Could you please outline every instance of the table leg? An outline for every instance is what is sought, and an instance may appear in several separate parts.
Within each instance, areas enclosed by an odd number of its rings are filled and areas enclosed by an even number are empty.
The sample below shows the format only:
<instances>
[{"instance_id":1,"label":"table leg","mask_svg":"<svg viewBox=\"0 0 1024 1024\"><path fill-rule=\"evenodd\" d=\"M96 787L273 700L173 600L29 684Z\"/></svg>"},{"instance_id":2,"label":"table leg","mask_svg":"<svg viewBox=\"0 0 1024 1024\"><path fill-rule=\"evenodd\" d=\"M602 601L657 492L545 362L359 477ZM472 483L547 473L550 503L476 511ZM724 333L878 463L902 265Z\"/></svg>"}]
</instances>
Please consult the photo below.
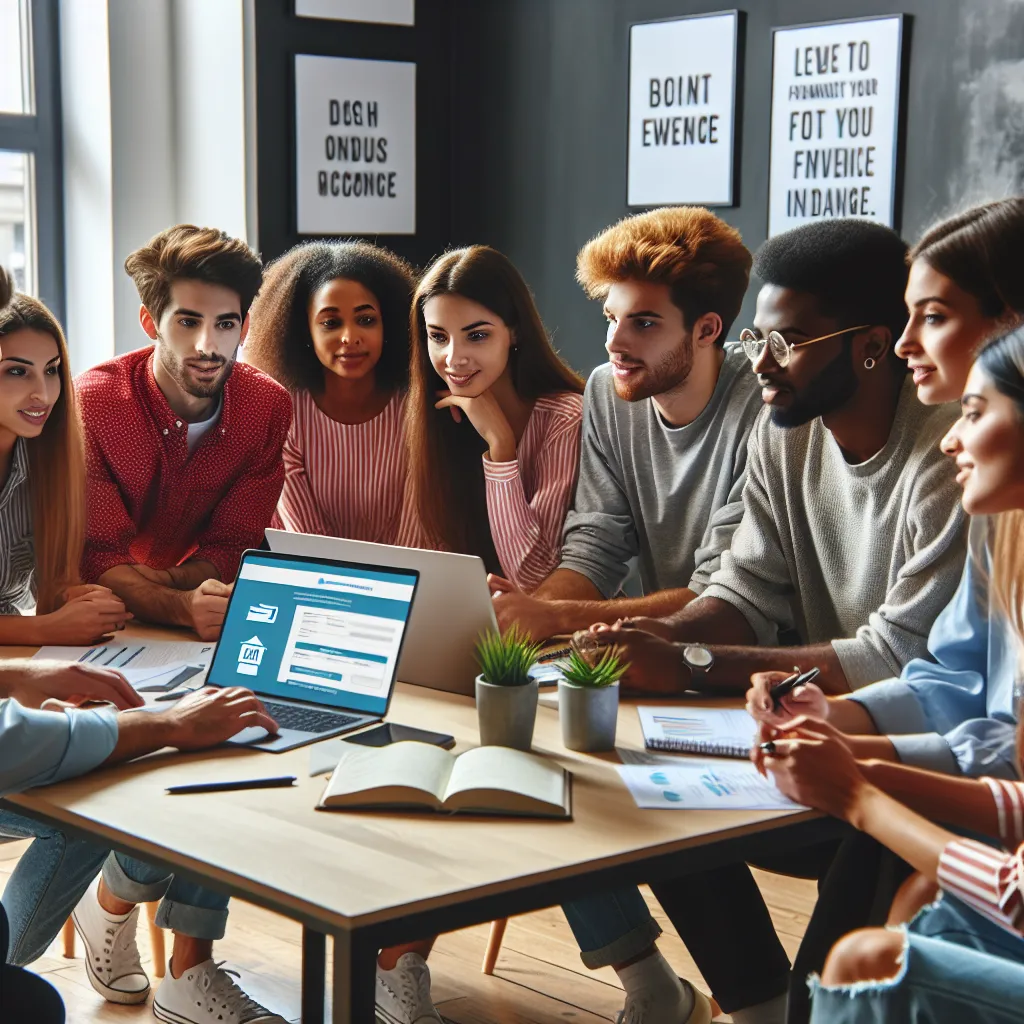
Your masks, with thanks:
<instances>
[{"instance_id":1,"label":"table leg","mask_svg":"<svg viewBox=\"0 0 1024 1024\"><path fill-rule=\"evenodd\" d=\"M349 931L335 934L333 950L334 959L333 974L333 1003L332 1024L363 1024L374 1020L375 996L375 981L377 948L362 941L358 935L354 936Z\"/></svg>"},{"instance_id":2,"label":"table leg","mask_svg":"<svg viewBox=\"0 0 1024 1024\"><path fill-rule=\"evenodd\" d=\"M324 1024L324 1014L326 971L326 935L304 926L302 934L301 1020L302 1024Z\"/></svg>"}]
</instances>

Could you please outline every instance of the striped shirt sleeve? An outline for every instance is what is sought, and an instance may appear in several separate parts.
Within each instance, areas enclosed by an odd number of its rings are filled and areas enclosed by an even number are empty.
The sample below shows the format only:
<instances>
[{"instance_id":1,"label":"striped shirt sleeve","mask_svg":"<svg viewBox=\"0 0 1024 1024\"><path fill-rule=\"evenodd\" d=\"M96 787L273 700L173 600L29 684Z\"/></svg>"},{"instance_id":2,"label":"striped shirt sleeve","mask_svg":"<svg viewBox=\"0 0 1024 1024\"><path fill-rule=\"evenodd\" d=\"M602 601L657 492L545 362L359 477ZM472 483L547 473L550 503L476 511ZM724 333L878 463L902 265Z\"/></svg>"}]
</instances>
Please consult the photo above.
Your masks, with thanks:
<instances>
[{"instance_id":1,"label":"striped shirt sleeve","mask_svg":"<svg viewBox=\"0 0 1024 1024\"><path fill-rule=\"evenodd\" d=\"M1021 888L1024 871L1022 865L1023 845L1013 853L1007 853L970 839L957 839L948 843L940 857L937 878L942 889L955 896L992 921L1015 934L1024 935L1024 895Z\"/></svg>"},{"instance_id":2,"label":"striped shirt sleeve","mask_svg":"<svg viewBox=\"0 0 1024 1024\"><path fill-rule=\"evenodd\" d=\"M308 534L327 535L331 533L324 522L307 472L301 438L300 426L296 415L283 446L282 455L284 466L284 483L276 515L283 529Z\"/></svg>"},{"instance_id":3,"label":"striped shirt sleeve","mask_svg":"<svg viewBox=\"0 0 1024 1024\"><path fill-rule=\"evenodd\" d=\"M582 408L579 396L572 395L574 401L558 414L546 418L547 427L530 447L511 462L493 463L484 456L483 460L489 521L496 552L505 575L521 590L531 592L556 568L560 561L562 530L572 498L578 469ZM533 480L533 492L529 497L523 480L528 476ZM527 457L534 463L529 467L523 464Z\"/></svg>"},{"instance_id":4,"label":"striped shirt sleeve","mask_svg":"<svg viewBox=\"0 0 1024 1024\"><path fill-rule=\"evenodd\" d=\"M1006 849L1014 849L1024 843L1024 783L1014 782L997 778L986 777L982 780L987 784L992 794L997 813L1000 840Z\"/></svg>"}]
</instances>

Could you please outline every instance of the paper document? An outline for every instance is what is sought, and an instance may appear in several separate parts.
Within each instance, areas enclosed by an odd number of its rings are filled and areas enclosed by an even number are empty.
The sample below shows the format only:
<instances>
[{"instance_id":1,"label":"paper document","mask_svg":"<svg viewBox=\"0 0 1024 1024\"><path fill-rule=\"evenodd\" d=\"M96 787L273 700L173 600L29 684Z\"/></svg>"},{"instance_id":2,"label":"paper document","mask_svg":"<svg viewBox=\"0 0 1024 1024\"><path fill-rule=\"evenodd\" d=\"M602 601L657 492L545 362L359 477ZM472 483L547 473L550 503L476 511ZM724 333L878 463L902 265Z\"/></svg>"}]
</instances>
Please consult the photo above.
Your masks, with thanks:
<instances>
[{"instance_id":1,"label":"paper document","mask_svg":"<svg viewBox=\"0 0 1024 1024\"><path fill-rule=\"evenodd\" d=\"M203 682L215 649L215 644L185 641L169 641L144 644L116 643L91 648L50 646L41 648L33 657L77 662L118 669L137 692L166 692L182 686L194 688Z\"/></svg>"},{"instance_id":2,"label":"paper document","mask_svg":"<svg viewBox=\"0 0 1024 1024\"><path fill-rule=\"evenodd\" d=\"M675 764L642 765L638 764L623 765L617 768L639 807L665 809L795 810L802 808L782 795L771 780L762 777L752 765L728 761L700 761L688 759Z\"/></svg>"},{"instance_id":3,"label":"paper document","mask_svg":"<svg viewBox=\"0 0 1024 1024\"><path fill-rule=\"evenodd\" d=\"M704 708L680 704L668 706L638 706L638 712L647 749L746 758L755 738L757 727L755 721L744 709Z\"/></svg>"},{"instance_id":4,"label":"paper document","mask_svg":"<svg viewBox=\"0 0 1024 1024\"><path fill-rule=\"evenodd\" d=\"M144 643L118 642L92 647L48 646L42 648L32 657L68 661L74 661L119 669L131 669L168 668L174 665L195 664L210 665L217 644L187 641L165 641Z\"/></svg>"}]
</instances>

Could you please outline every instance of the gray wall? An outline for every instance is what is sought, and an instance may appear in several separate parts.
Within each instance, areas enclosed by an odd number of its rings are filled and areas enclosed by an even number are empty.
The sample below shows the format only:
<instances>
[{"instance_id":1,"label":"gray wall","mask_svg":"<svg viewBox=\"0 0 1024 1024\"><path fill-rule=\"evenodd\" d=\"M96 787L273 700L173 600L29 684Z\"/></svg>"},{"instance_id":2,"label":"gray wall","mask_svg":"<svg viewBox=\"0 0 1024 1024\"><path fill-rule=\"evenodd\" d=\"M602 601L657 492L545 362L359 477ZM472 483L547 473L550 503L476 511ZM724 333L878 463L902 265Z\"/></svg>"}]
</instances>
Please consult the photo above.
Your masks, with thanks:
<instances>
[{"instance_id":1,"label":"gray wall","mask_svg":"<svg viewBox=\"0 0 1024 1024\"><path fill-rule=\"evenodd\" d=\"M695 0L453 0L451 66L452 124L452 239L459 244L484 241L503 250L516 262L533 288L546 321L565 357L583 371L602 361L603 323L598 307L585 299L573 280L575 253L590 236L629 211L625 203L628 28L630 22L727 9L729 4ZM911 241L932 221L973 201L1024 192L1024 2L1020 0L903 0L899 3L858 0L750 0L746 13L739 205L716 211L739 229L752 250L766 238L772 26L901 12L912 16L901 231ZM751 289L733 335L751 318L755 288Z\"/></svg>"}]
</instances>

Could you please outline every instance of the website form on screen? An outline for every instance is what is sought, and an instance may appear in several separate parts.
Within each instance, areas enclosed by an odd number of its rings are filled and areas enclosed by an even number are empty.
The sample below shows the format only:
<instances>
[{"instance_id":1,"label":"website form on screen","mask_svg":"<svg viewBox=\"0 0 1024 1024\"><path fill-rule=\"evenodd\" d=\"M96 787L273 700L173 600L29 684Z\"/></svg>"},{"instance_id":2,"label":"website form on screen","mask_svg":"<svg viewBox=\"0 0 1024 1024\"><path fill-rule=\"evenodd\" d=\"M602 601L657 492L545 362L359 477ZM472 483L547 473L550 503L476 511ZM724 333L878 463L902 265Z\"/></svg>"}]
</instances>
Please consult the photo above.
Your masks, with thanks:
<instances>
[{"instance_id":1,"label":"website form on screen","mask_svg":"<svg viewBox=\"0 0 1024 1024\"><path fill-rule=\"evenodd\" d=\"M214 685L243 685L264 696L292 698L329 706L383 715L386 709L416 584L415 575L378 569L248 553L243 561L210 675Z\"/></svg>"}]
</instances>

